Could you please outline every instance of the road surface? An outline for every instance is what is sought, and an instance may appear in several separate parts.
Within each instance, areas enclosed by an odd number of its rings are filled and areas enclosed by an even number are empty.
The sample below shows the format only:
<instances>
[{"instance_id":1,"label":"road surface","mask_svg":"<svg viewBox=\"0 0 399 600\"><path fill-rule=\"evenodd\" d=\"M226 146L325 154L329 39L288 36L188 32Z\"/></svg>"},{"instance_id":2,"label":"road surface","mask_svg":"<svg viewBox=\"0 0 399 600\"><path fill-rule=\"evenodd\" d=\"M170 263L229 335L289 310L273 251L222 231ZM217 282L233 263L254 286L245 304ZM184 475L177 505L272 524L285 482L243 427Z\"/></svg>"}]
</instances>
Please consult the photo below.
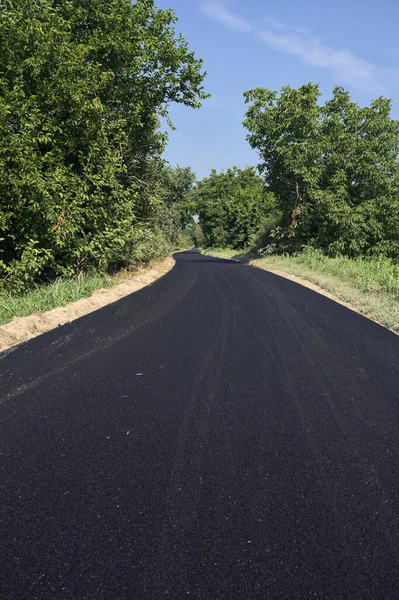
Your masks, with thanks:
<instances>
[{"instance_id":1,"label":"road surface","mask_svg":"<svg viewBox=\"0 0 399 600\"><path fill-rule=\"evenodd\" d=\"M0 355L0 599L67 599L71 600L203 599L308 598L398 599L399 579L399 337L305 287L252 267L189 252L177 255L176 267L158 282L103 309Z\"/></svg>"}]
</instances>

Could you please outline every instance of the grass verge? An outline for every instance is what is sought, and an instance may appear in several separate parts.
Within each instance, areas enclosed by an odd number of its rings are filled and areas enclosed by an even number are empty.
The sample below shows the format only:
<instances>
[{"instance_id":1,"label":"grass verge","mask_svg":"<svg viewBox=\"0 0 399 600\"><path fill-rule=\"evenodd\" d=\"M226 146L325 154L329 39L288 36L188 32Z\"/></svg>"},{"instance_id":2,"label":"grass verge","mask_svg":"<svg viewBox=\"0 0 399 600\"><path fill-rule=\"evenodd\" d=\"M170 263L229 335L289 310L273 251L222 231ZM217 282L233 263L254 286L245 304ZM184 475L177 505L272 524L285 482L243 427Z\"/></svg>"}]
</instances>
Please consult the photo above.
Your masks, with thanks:
<instances>
[{"instance_id":1,"label":"grass verge","mask_svg":"<svg viewBox=\"0 0 399 600\"><path fill-rule=\"evenodd\" d=\"M310 250L295 257L289 256L275 256L257 257L245 252L240 254L234 249L206 249L203 253L215 256L234 259L275 273L312 288L348 306L358 312L399 334L399 265L385 259L349 259L345 257L330 258L325 256L320 252Z\"/></svg>"},{"instance_id":2,"label":"grass verge","mask_svg":"<svg viewBox=\"0 0 399 600\"><path fill-rule=\"evenodd\" d=\"M36 312L44 312L57 307L61 307L80 299L90 297L94 291L105 288L110 288L116 283L120 283L120 278L106 275L82 275L75 279L58 279L54 283L47 285L37 285L34 289L22 294L0 293L0 324L6 324L14 317L19 317L28 316Z\"/></svg>"},{"instance_id":3,"label":"grass verge","mask_svg":"<svg viewBox=\"0 0 399 600\"><path fill-rule=\"evenodd\" d=\"M64 279L60 278L50 284L36 285L33 289L21 294L0 291L0 325L8 324L14 317L25 317L37 313L43 313L55 308L64 307L79 300L91 297L93 293L99 290L108 289L118 285L131 278L146 272L165 258L161 257L150 261L146 266L134 267L118 272L114 275L101 274L97 275L82 275L74 279Z\"/></svg>"}]
</instances>

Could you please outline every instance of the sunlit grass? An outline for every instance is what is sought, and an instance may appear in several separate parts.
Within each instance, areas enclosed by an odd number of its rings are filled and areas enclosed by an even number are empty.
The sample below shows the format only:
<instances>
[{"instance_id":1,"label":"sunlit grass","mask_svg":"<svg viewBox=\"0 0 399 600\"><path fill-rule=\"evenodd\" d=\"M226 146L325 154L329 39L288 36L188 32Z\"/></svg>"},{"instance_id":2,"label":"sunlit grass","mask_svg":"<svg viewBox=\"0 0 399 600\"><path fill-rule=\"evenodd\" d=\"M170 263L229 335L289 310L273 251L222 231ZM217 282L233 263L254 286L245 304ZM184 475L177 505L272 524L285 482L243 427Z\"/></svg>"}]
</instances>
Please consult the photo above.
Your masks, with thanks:
<instances>
[{"instance_id":1,"label":"sunlit grass","mask_svg":"<svg viewBox=\"0 0 399 600\"><path fill-rule=\"evenodd\" d=\"M35 312L42 312L50 310L57 307L64 306L79 299L90 297L94 291L103 288L110 288L113 284L113 278L107 275L82 275L75 279L57 279L54 283L47 285L38 285L33 289L23 294L18 294L3 292L0 293L0 324L4 324L8 322L15 316L27 316Z\"/></svg>"}]
</instances>

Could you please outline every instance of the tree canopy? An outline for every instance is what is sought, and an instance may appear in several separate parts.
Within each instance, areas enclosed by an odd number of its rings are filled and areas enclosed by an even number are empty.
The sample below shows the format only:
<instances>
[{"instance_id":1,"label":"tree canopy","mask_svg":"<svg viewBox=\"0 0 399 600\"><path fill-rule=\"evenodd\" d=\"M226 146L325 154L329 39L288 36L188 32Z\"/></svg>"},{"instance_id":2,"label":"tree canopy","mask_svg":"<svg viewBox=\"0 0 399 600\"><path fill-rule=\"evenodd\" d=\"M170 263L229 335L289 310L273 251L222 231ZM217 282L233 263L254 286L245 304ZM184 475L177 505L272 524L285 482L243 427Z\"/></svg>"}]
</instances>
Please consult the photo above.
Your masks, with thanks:
<instances>
[{"instance_id":1,"label":"tree canopy","mask_svg":"<svg viewBox=\"0 0 399 600\"><path fill-rule=\"evenodd\" d=\"M258 150L260 161L259 168L264 175L267 186L274 194L283 215L282 226L281 247L289 251L311 245L330 254L344 254L348 256L379 254L394 257L399 256L399 164L398 160L399 122L390 118L391 102L385 98L376 99L367 107L362 108L350 100L349 94L340 87L334 89L332 99L321 105L319 86L310 83L297 89L284 87L279 94L263 88L257 88L244 94L248 108L244 122L248 132L247 138L252 148Z\"/></svg>"},{"instance_id":2,"label":"tree canopy","mask_svg":"<svg viewBox=\"0 0 399 600\"><path fill-rule=\"evenodd\" d=\"M0 67L0 271L7 284L20 288L38 278L75 274L88 267L103 269L130 259L128 253L147 237L152 246L160 230L160 210L171 205L159 189L160 158L166 143L166 135L160 129L160 118L168 118L168 105L177 102L196 109L204 98L202 62L194 56L183 37L176 35L175 26L177 20L173 10L159 10L152 0L88 0L3 0L0 7L0 35L2 42L2 59Z\"/></svg>"},{"instance_id":3,"label":"tree canopy","mask_svg":"<svg viewBox=\"0 0 399 600\"><path fill-rule=\"evenodd\" d=\"M273 195L267 192L264 182L253 167L242 169L235 167L218 173L214 169L208 177L199 182L196 191L200 224L203 232L204 242L207 246L228 246L238 249L248 246L264 217L271 211L275 204Z\"/></svg>"}]
</instances>

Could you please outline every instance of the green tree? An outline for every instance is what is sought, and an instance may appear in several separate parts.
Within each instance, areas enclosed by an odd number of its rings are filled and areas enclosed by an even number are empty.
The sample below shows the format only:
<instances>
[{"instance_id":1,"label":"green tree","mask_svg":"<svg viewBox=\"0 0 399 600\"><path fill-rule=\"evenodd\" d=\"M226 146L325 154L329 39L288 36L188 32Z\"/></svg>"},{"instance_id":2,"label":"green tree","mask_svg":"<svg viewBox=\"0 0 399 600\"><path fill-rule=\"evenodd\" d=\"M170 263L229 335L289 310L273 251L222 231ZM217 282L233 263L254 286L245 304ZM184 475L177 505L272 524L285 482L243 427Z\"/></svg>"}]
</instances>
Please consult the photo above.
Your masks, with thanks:
<instances>
[{"instance_id":1,"label":"green tree","mask_svg":"<svg viewBox=\"0 0 399 600\"><path fill-rule=\"evenodd\" d=\"M247 138L252 148L258 150L260 158L259 170L264 174L266 183L275 196L286 217L290 217L293 211L309 197L313 189L317 189L320 175L320 152L318 132L320 120L320 109L318 102L320 96L319 87L311 83L296 89L284 87L279 95L267 89L257 88L244 94L245 102L250 105L247 111L244 125L248 130Z\"/></svg>"},{"instance_id":2,"label":"green tree","mask_svg":"<svg viewBox=\"0 0 399 600\"><path fill-rule=\"evenodd\" d=\"M399 253L398 123L390 117L391 102L383 97L373 101L370 107L361 108L350 100L349 94L339 87L334 89L333 99L320 106L318 85L308 84L296 90L285 86L280 94L259 88L245 93L245 100L249 105L244 123L249 132L247 138L253 149L259 150L260 168L270 189L274 192L282 213L283 234L280 240L280 248L284 250L299 250L307 244L323 249L326 253L353 256L376 253L397 257Z\"/></svg>"},{"instance_id":3,"label":"green tree","mask_svg":"<svg viewBox=\"0 0 399 600\"><path fill-rule=\"evenodd\" d=\"M214 169L208 178L203 179L198 185L196 193L199 210L199 220L204 238L204 242L206 246L222 247L227 246L238 249L244 248L249 245L265 214L271 211L274 205L274 197L266 189L263 181L254 168L241 169L235 167L219 174Z\"/></svg>"},{"instance_id":4,"label":"green tree","mask_svg":"<svg viewBox=\"0 0 399 600\"><path fill-rule=\"evenodd\" d=\"M189 167L184 168L179 166L173 167L163 164L157 171L157 179L156 192L158 201L156 222L163 234L165 238L172 246L176 245L178 236L190 225L193 223L193 190L196 177Z\"/></svg>"},{"instance_id":5,"label":"green tree","mask_svg":"<svg viewBox=\"0 0 399 600\"><path fill-rule=\"evenodd\" d=\"M192 225L195 208L194 197L193 193L196 180L196 176L193 172L190 167L181 167L178 165L175 167L165 166L161 171L161 178L160 182L162 190L161 194L163 202L166 206L175 208L179 218L179 226L183 229L189 225Z\"/></svg>"},{"instance_id":6,"label":"green tree","mask_svg":"<svg viewBox=\"0 0 399 600\"><path fill-rule=\"evenodd\" d=\"M192 239L193 243L196 248L200 248L204 243L204 237L202 229L200 224L198 222L193 225L192 230Z\"/></svg>"},{"instance_id":7,"label":"green tree","mask_svg":"<svg viewBox=\"0 0 399 600\"><path fill-rule=\"evenodd\" d=\"M27 285L36 278L75 274L88 267L103 269L126 260L145 229L151 238L157 226L160 199L157 193L156 169L167 139L160 129L160 117L168 118L168 105L178 102L197 109L204 98L202 63L196 59L182 36L177 36L175 30L176 17L172 10L159 10L152 0L138 0L134 5L128 0L34 0L4 0L0 6L0 35L2 42L2 59L0 67L0 271L4 280L15 286Z\"/></svg>"},{"instance_id":8,"label":"green tree","mask_svg":"<svg viewBox=\"0 0 399 600\"><path fill-rule=\"evenodd\" d=\"M322 119L319 133L324 147L321 160L322 170L320 190L315 196L314 224L313 229L317 231L317 245L333 254L342 253L351 256L375 253L399 257L399 211L398 162L399 122L390 118L391 102L384 98L375 99L369 107L362 108L351 101L348 93L338 86L333 93L333 98L322 107Z\"/></svg>"}]
</instances>

